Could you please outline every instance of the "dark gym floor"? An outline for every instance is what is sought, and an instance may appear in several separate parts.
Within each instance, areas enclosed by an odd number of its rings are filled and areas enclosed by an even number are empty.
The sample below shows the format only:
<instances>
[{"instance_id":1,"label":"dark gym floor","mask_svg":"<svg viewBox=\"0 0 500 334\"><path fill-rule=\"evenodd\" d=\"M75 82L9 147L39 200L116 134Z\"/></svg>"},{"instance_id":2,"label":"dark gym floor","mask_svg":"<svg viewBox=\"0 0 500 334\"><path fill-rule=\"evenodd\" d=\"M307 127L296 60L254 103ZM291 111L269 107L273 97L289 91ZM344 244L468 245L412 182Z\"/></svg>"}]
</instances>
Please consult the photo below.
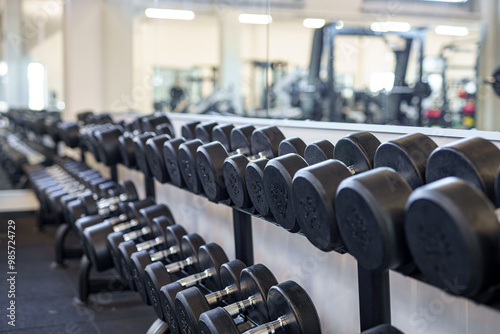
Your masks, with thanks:
<instances>
[{"instance_id":1,"label":"dark gym floor","mask_svg":"<svg viewBox=\"0 0 500 334\"><path fill-rule=\"evenodd\" d=\"M63 269L54 267L53 263L54 255L54 236L57 226L47 226L43 233L36 232L34 215L15 216L3 215L0 218L0 270L2 279L0 281L0 333L70 333L74 334L83 333L145 333L156 318L153 309L142 302L139 295L135 292L126 291L109 293L105 292L98 295L92 295L88 305L79 305L75 300L77 285L78 259L67 260L67 267ZM16 267L17 271L16 284L16 318L15 327L8 325L9 319L5 316L9 301L7 294L8 289L7 282L7 222L10 218L16 222Z\"/></svg>"}]
</instances>

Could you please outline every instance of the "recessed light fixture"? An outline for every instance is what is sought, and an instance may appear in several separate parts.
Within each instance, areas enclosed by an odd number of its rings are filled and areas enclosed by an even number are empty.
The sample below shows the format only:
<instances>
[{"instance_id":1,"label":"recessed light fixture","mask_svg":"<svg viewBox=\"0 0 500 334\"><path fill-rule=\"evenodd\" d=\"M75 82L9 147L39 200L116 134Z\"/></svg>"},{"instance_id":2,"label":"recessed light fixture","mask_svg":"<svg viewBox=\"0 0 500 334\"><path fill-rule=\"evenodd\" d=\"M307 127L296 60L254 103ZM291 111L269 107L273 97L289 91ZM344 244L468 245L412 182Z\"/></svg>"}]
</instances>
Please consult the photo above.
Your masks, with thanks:
<instances>
[{"instance_id":1,"label":"recessed light fixture","mask_svg":"<svg viewBox=\"0 0 500 334\"><path fill-rule=\"evenodd\" d=\"M259 24L264 25L268 24L272 22L272 18L271 15L259 14L240 14L238 19L240 23L253 24Z\"/></svg>"},{"instance_id":2,"label":"recessed light fixture","mask_svg":"<svg viewBox=\"0 0 500 334\"><path fill-rule=\"evenodd\" d=\"M315 28L315 29L323 27L325 23L325 21L324 19L314 18L305 18L303 22L304 27L309 28Z\"/></svg>"},{"instance_id":3,"label":"recessed light fixture","mask_svg":"<svg viewBox=\"0 0 500 334\"><path fill-rule=\"evenodd\" d=\"M370 27L372 31L379 32L406 32L410 30L411 29L411 25L409 23L405 22L397 22L390 21L386 22L373 22Z\"/></svg>"},{"instance_id":4,"label":"recessed light fixture","mask_svg":"<svg viewBox=\"0 0 500 334\"><path fill-rule=\"evenodd\" d=\"M166 9L154 8L147 8L145 11L145 15L149 18L169 19L180 20L194 20L195 14L193 11L185 10Z\"/></svg>"},{"instance_id":5,"label":"recessed light fixture","mask_svg":"<svg viewBox=\"0 0 500 334\"><path fill-rule=\"evenodd\" d=\"M467 36L469 34L469 30L465 27L440 25L435 27L435 33L439 35L457 36L464 37L462 36Z\"/></svg>"}]
</instances>

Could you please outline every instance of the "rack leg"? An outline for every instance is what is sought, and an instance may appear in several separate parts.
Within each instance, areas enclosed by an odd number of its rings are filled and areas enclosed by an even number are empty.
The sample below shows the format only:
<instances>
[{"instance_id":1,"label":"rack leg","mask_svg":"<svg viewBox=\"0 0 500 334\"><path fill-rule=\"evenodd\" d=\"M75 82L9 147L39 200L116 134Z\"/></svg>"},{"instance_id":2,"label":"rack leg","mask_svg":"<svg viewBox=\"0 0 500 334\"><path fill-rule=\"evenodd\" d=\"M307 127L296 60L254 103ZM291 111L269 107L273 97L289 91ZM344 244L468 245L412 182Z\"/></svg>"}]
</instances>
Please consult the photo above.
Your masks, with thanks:
<instances>
[{"instance_id":1,"label":"rack leg","mask_svg":"<svg viewBox=\"0 0 500 334\"><path fill-rule=\"evenodd\" d=\"M118 182L118 174L117 165L114 165L110 167L111 180L117 182Z\"/></svg>"},{"instance_id":2,"label":"rack leg","mask_svg":"<svg viewBox=\"0 0 500 334\"><path fill-rule=\"evenodd\" d=\"M145 187L146 197L156 199L154 178L149 177L145 177Z\"/></svg>"},{"instance_id":3,"label":"rack leg","mask_svg":"<svg viewBox=\"0 0 500 334\"><path fill-rule=\"evenodd\" d=\"M90 276L92 265L91 261L87 257L86 255L83 255L81 259L79 268L78 277L78 297L79 301L83 303L87 303L90 293L95 293L99 292L103 290L112 291L121 291L130 289L127 284L120 279L115 277L109 278L105 278L91 279Z\"/></svg>"},{"instance_id":4,"label":"rack leg","mask_svg":"<svg viewBox=\"0 0 500 334\"><path fill-rule=\"evenodd\" d=\"M62 266L64 265L64 258L77 258L83 255L82 249L78 246L70 247L65 246L65 241L68 234L71 230L69 223L65 223L60 225L56 232L55 239L55 261L57 265Z\"/></svg>"},{"instance_id":5,"label":"rack leg","mask_svg":"<svg viewBox=\"0 0 500 334\"><path fill-rule=\"evenodd\" d=\"M389 272L387 271L380 273L367 270L358 264L358 279L359 299L360 321L360 326L361 332L377 325L386 323L390 324L391 320L390 299Z\"/></svg>"},{"instance_id":6,"label":"rack leg","mask_svg":"<svg viewBox=\"0 0 500 334\"><path fill-rule=\"evenodd\" d=\"M251 216L248 214L238 210L233 209L233 214L234 234L235 244L236 258L244 262L248 266L254 265L253 242L252 229Z\"/></svg>"}]
</instances>

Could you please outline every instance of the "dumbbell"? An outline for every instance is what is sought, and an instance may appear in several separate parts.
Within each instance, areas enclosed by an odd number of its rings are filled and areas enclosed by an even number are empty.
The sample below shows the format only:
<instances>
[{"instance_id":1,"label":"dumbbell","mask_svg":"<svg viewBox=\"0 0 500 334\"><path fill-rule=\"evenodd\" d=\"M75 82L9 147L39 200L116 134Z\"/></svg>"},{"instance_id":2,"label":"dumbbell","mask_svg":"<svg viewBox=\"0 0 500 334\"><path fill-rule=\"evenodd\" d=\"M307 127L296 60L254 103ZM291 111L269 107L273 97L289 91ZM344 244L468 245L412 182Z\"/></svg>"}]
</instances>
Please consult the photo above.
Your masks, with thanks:
<instances>
[{"instance_id":1,"label":"dumbbell","mask_svg":"<svg viewBox=\"0 0 500 334\"><path fill-rule=\"evenodd\" d=\"M152 227L144 227L139 230L132 231L124 234L120 232L116 232L110 233L107 237L110 251L114 266L120 274L123 279L128 282L130 287L137 292L131 269L131 255L136 252L144 250L148 252L151 251L164 250L167 246L167 242L172 240L174 236L169 236L170 232L169 227L176 226L168 216L159 216L152 219Z\"/></svg>"},{"instance_id":2,"label":"dumbbell","mask_svg":"<svg viewBox=\"0 0 500 334\"><path fill-rule=\"evenodd\" d=\"M113 214L124 210L123 206L124 202L112 200L113 204L106 207L104 204L106 198L117 198L122 191L116 183L105 178L98 178L91 181L89 187L75 196L70 196L65 199L64 213L67 221L72 225L77 219L86 214L84 203L82 202L82 198L87 197L87 201L93 200L94 196L102 201L97 213L102 216L109 216Z\"/></svg>"},{"instance_id":3,"label":"dumbbell","mask_svg":"<svg viewBox=\"0 0 500 334\"><path fill-rule=\"evenodd\" d=\"M98 271L102 271L109 269L113 266L113 261L109 250L107 238L109 233L116 232L127 232L131 229L136 228L140 228L146 226L150 226L152 229L152 219L156 217L164 215L168 217L172 217L170 221L175 222L167 206L161 204L157 204L138 210L137 220L125 223L113 225L108 223L102 223L88 227L83 230L83 239L86 251L89 258L95 266ZM130 202L127 206L132 205Z\"/></svg>"},{"instance_id":4,"label":"dumbbell","mask_svg":"<svg viewBox=\"0 0 500 334\"><path fill-rule=\"evenodd\" d=\"M165 264L161 260L147 264L142 271L142 283L148 295L147 299L149 300L155 311L160 319L164 319L160 302L159 292L162 286L171 283L172 281L171 275L179 273L184 270L188 274L193 274L201 271L198 261L198 255L201 246L205 245L205 242L202 237L195 233L192 234L181 236L180 249L180 254L181 260Z\"/></svg>"},{"instance_id":5,"label":"dumbbell","mask_svg":"<svg viewBox=\"0 0 500 334\"><path fill-rule=\"evenodd\" d=\"M88 193L80 196L84 211L86 215L90 215L101 214L99 210L107 209L120 203L126 202L137 201L139 197L135 186L133 182L128 180L118 182L118 188L116 192L120 195L106 198L99 198L98 194L92 193Z\"/></svg>"},{"instance_id":6,"label":"dumbbell","mask_svg":"<svg viewBox=\"0 0 500 334\"><path fill-rule=\"evenodd\" d=\"M267 216L269 212L267 202L260 196L263 195L262 176L261 172L269 159L279 155L294 152L303 153L306 146L304 142L297 138L286 139L282 132L275 126L270 126L255 130L251 137L251 152L252 156L236 155L229 157L224 161L222 169L224 184L229 196L236 206L243 208L249 208L251 200L256 210L263 216Z\"/></svg>"},{"instance_id":7,"label":"dumbbell","mask_svg":"<svg viewBox=\"0 0 500 334\"><path fill-rule=\"evenodd\" d=\"M223 288L205 295L198 287L191 287L183 291L177 292L175 303L176 316L181 329L177 332L188 333L198 333L198 321L201 314L222 305L222 300L227 304L237 305L237 303L247 299L251 296L261 296L265 300L266 294L270 287L277 284L276 279L272 273L264 266L260 264L252 265L243 275L243 271L246 267L244 263L238 260L234 260L222 265L220 272L221 284ZM231 315L236 317L241 310L232 309ZM263 313L267 313L266 309ZM242 280L240 283L240 276Z\"/></svg>"},{"instance_id":8,"label":"dumbbell","mask_svg":"<svg viewBox=\"0 0 500 334\"><path fill-rule=\"evenodd\" d=\"M264 183L265 197L269 203L269 208L273 216L278 224L290 232L295 233L300 231L301 226L299 226L292 201L292 182L295 175L298 171L307 167L321 165L315 160L315 164L310 164L301 156L297 154L289 154L271 160L265 167L263 179ZM340 140L335 147L333 153L335 158L347 162L353 172L359 172L359 169L365 170L371 168L374 153L380 142L372 135L366 132L362 132L345 137ZM358 164L361 166L354 166Z\"/></svg>"},{"instance_id":9,"label":"dumbbell","mask_svg":"<svg viewBox=\"0 0 500 334\"><path fill-rule=\"evenodd\" d=\"M230 133L229 141L226 143L218 141L214 138L212 142L199 146L196 151L196 165L198 177L204 192L208 199L214 201L220 201L229 199L223 179L223 168L224 160L230 156L238 154L250 155L251 151L251 143L252 133L255 133L255 127L251 124L238 127L232 127ZM263 136L256 135L259 139Z\"/></svg>"},{"instance_id":10,"label":"dumbbell","mask_svg":"<svg viewBox=\"0 0 500 334\"><path fill-rule=\"evenodd\" d=\"M172 274L181 274L181 270L190 275L192 275L180 282L181 286L188 287L206 279L207 288L215 287L219 284L218 275L220 269L220 265L228 261L227 256L220 246L214 243L204 244L197 249L195 247L198 245L192 245L190 240L186 240L187 238L183 237L181 247L183 260L165 265L159 262L155 262L147 266L144 273L144 283L148 292L149 298L156 313L159 318L169 322L165 317L165 308L173 304L175 296L169 301L173 302L165 307L165 301L162 301L162 289L173 282ZM175 308L167 309L170 318L175 316Z\"/></svg>"},{"instance_id":11,"label":"dumbbell","mask_svg":"<svg viewBox=\"0 0 500 334\"><path fill-rule=\"evenodd\" d=\"M415 134L404 136L382 144L372 135L366 132L352 134L339 140L334 151L334 159L301 169L295 176L292 183L292 200L296 218L301 230L312 244L324 251L329 251L342 248L344 245L339 233L336 221L335 203L337 190L340 182L350 176L370 170L374 165L378 167L386 165L393 167L402 173L411 184L417 185L425 182L425 171L427 158L437 145L428 137L421 134Z\"/></svg>"},{"instance_id":12,"label":"dumbbell","mask_svg":"<svg viewBox=\"0 0 500 334\"><path fill-rule=\"evenodd\" d=\"M47 195L49 203L52 205L53 211L64 216L64 221L72 223L75 220L74 215L81 213L74 210L69 213L67 204L72 201L77 200L85 196L108 197L116 191L118 186L115 181L110 181L104 178L96 178L90 182L90 186L87 187L82 184L72 189L67 188L54 191ZM110 213L108 206L106 213ZM101 214L105 214L104 210ZM92 192L96 190L96 193Z\"/></svg>"},{"instance_id":13,"label":"dumbbell","mask_svg":"<svg viewBox=\"0 0 500 334\"><path fill-rule=\"evenodd\" d=\"M74 224L77 236L79 236L82 241L83 239L83 231L87 228L104 222L113 228L113 230L122 231L126 230L129 228L127 224L134 226L138 226L139 224L138 218L139 214L139 210L148 207L155 205L154 199L146 198L146 199L134 202L127 203L125 206L125 212L119 215L111 217L106 217L99 215L84 216L76 220Z\"/></svg>"},{"instance_id":14,"label":"dumbbell","mask_svg":"<svg viewBox=\"0 0 500 334\"><path fill-rule=\"evenodd\" d=\"M150 264L159 261L164 261L168 259L174 261L178 261L182 260L182 238L188 234L181 225L173 225L166 228L166 248L162 250L156 251L144 250L138 251L130 255L130 273L134 281L134 285L137 289L142 299L147 305L151 305L147 291L144 282L144 276L145 268ZM206 242L201 239L199 241L191 240L190 244L198 246L192 246L198 248ZM192 234L187 238L202 238L196 234Z\"/></svg>"},{"instance_id":15,"label":"dumbbell","mask_svg":"<svg viewBox=\"0 0 500 334\"><path fill-rule=\"evenodd\" d=\"M459 175L469 181L482 180L483 190L493 187L491 174L482 160L473 157L471 152L480 151L484 147L482 156L490 163L494 162L495 152L499 150L483 140L463 140L432 151L433 161L426 164L430 146L424 151L417 151L422 145L421 141L410 141L418 135L409 135L403 137L409 145L413 145L414 149L406 149L407 153L404 159L398 159L396 151L385 143L380 146L375 156L375 165L388 165L394 167L399 174L390 171L372 172L367 175L362 174L342 181L337 191L336 202L336 219L340 235L348 250L365 269L380 271L392 269L408 274L415 268L408 249L404 231L404 207L412 189L424 184L427 175L438 175L432 168L436 168L442 177L446 173ZM443 166L445 159L454 165L450 167ZM402 141L397 139L388 143L395 145ZM379 153L382 149L385 153L382 160Z\"/></svg>"},{"instance_id":16,"label":"dumbbell","mask_svg":"<svg viewBox=\"0 0 500 334\"><path fill-rule=\"evenodd\" d=\"M167 135L171 137L175 136L174 128L166 114L157 112L154 113L154 114L141 118L142 126L142 130L145 132L154 132L158 135Z\"/></svg>"},{"instance_id":17,"label":"dumbbell","mask_svg":"<svg viewBox=\"0 0 500 334\"><path fill-rule=\"evenodd\" d=\"M335 216L329 223L331 229L338 229L339 237L343 242L348 250L358 261L362 266L369 270L381 271L392 269L408 274L413 271L414 267L406 242L404 234L404 208L408 197L414 188L421 186L426 182L425 176L426 172L427 160L435 144L431 139L421 134L411 134L381 144L375 154L375 169L361 174L346 178L332 191L336 191L336 197L333 201ZM321 230L326 233L328 226L322 226ZM378 167L385 165L393 168L384 168ZM322 232L318 231L317 236Z\"/></svg>"},{"instance_id":18,"label":"dumbbell","mask_svg":"<svg viewBox=\"0 0 500 334\"><path fill-rule=\"evenodd\" d=\"M404 232L404 214L406 202L412 191L412 188L404 177L392 169L384 167L379 167L361 174L346 178L338 185L335 202L336 223L338 227L339 238L343 241L348 251L365 269L380 272L391 269L407 274L414 269L411 256L408 249Z\"/></svg>"},{"instance_id":19,"label":"dumbbell","mask_svg":"<svg viewBox=\"0 0 500 334\"><path fill-rule=\"evenodd\" d=\"M498 212L483 192L479 190L477 186L456 177L447 177L418 188L409 197L406 206L404 230L409 249L414 260L418 267L430 284L456 295L464 296L481 300L480 294L486 290L488 286L499 283L499 274L497 269L499 264L499 240L500 228Z\"/></svg>"},{"instance_id":20,"label":"dumbbell","mask_svg":"<svg viewBox=\"0 0 500 334\"><path fill-rule=\"evenodd\" d=\"M499 148L489 141L478 137L473 138L466 138L438 148L433 151L428 160L425 176L428 183L450 176L455 176L468 181L482 191L493 201L495 201L495 177L500 165L500 152Z\"/></svg>"},{"instance_id":21,"label":"dumbbell","mask_svg":"<svg viewBox=\"0 0 500 334\"><path fill-rule=\"evenodd\" d=\"M152 219L152 225L143 227L138 230L134 230L126 233L116 232L110 233L107 237L115 268L119 268L119 271L124 279L132 283L131 286L133 286L133 278L131 272L131 255L136 252L144 250L148 251L162 250L167 247L167 242L172 240L173 236L169 236L172 226L176 227L175 223L172 221L171 217L163 216L159 216Z\"/></svg>"},{"instance_id":22,"label":"dumbbell","mask_svg":"<svg viewBox=\"0 0 500 334\"><path fill-rule=\"evenodd\" d=\"M90 126L84 128L80 128L79 137L80 135L80 141L79 145L84 150L89 151L94 157L97 162L102 162L101 159L102 154L100 154L100 142L98 136L101 132L109 130L117 126L110 123L104 124L98 124Z\"/></svg>"},{"instance_id":23,"label":"dumbbell","mask_svg":"<svg viewBox=\"0 0 500 334\"><path fill-rule=\"evenodd\" d=\"M293 281L286 281L270 288L267 298L267 307L269 311L271 322L261 323L256 327L242 332L236 325L229 313L222 308L217 308L201 315L199 322L200 333L209 334L218 334L222 333L227 334L260 334L281 332L291 334L317 334L321 333L321 324L314 304L309 296L302 287Z\"/></svg>"},{"instance_id":24,"label":"dumbbell","mask_svg":"<svg viewBox=\"0 0 500 334\"><path fill-rule=\"evenodd\" d=\"M173 138L173 135L160 135L149 139L146 143L146 156L153 176L161 183L165 183L171 181L167 164L172 163L167 160L172 159L172 155L177 155L177 149L179 145L187 140L193 139L195 135L194 132L196 126L201 123L197 121L183 124L181 128L182 138ZM164 146L167 146L171 153L169 156L165 157ZM175 180L177 184L183 184L179 180Z\"/></svg>"},{"instance_id":25,"label":"dumbbell","mask_svg":"<svg viewBox=\"0 0 500 334\"><path fill-rule=\"evenodd\" d=\"M213 242L200 247L198 253L198 263L200 268L200 272L182 278L166 285L162 286L159 293L160 297L160 303L163 313L165 321L173 333L178 333L179 325L176 318L175 307L175 300L177 293L185 289L196 285L201 284L210 291L221 290L220 271L222 264L229 262L227 256L221 247Z\"/></svg>"},{"instance_id":26,"label":"dumbbell","mask_svg":"<svg viewBox=\"0 0 500 334\"><path fill-rule=\"evenodd\" d=\"M142 172L146 171L149 175L149 168L145 159L145 142L156 134L152 131L158 131L158 134L164 134L165 130L161 125L163 124L171 124L168 118L160 117L157 120L162 120L166 123L151 124L151 118L148 119L149 115L136 118L132 126L120 136L118 138L118 145L116 147L120 153L121 163L129 168L139 168ZM144 159L143 161L138 161L140 160L137 158ZM167 130L170 126L166 125ZM140 135L141 139L137 139ZM139 152L135 151L139 148Z\"/></svg>"},{"instance_id":27,"label":"dumbbell","mask_svg":"<svg viewBox=\"0 0 500 334\"><path fill-rule=\"evenodd\" d=\"M164 143L163 152L165 167L172 183L178 187L183 188L185 187L185 183L181 173L178 154L179 146L187 141L189 141L197 138L197 135L203 136L207 131L211 131L217 125L211 122L201 124L199 121L196 121L183 124L181 129L182 137L172 139ZM201 131L201 127L205 127L208 129ZM196 133L196 129L199 125L198 133Z\"/></svg>"},{"instance_id":28,"label":"dumbbell","mask_svg":"<svg viewBox=\"0 0 500 334\"><path fill-rule=\"evenodd\" d=\"M207 122L196 125L195 132L196 139L189 140L179 145L177 149L177 166L170 166L169 173L172 168L174 170L173 174L176 174L175 170L179 170L185 185L186 185L187 189L196 194L201 193L201 185L198 177L196 163L196 151L199 146L212 141L212 130L217 126L217 122ZM175 164L174 157L170 151L165 149L164 154L170 154L170 160L168 161Z\"/></svg>"},{"instance_id":29,"label":"dumbbell","mask_svg":"<svg viewBox=\"0 0 500 334\"><path fill-rule=\"evenodd\" d=\"M360 334L405 334L396 328L388 324L382 324L380 325L379 325L364 331Z\"/></svg>"}]
</instances>

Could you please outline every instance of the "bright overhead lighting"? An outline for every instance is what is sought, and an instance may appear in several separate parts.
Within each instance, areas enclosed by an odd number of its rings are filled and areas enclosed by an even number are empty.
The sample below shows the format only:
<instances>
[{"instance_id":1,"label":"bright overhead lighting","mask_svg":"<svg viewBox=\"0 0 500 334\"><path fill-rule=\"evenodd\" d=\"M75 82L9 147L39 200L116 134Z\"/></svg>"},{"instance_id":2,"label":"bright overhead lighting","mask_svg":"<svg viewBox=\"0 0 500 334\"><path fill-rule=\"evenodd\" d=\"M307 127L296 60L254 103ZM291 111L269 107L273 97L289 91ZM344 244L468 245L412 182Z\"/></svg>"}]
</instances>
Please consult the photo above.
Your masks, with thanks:
<instances>
[{"instance_id":1,"label":"bright overhead lighting","mask_svg":"<svg viewBox=\"0 0 500 334\"><path fill-rule=\"evenodd\" d=\"M439 35L458 36L466 36L469 34L469 30L465 27L464 27L440 25L435 27L435 33Z\"/></svg>"},{"instance_id":2,"label":"bright overhead lighting","mask_svg":"<svg viewBox=\"0 0 500 334\"><path fill-rule=\"evenodd\" d=\"M405 22L395 22L389 21L387 22L373 22L370 27L372 31L377 32L390 32L388 31L397 32L406 32L410 30L411 29L411 25L409 23Z\"/></svg>"},{"instance_id":3,"label":"bright overhead lighting","mask_svg":"<svg viewBox=\"0 0 500 334\"><path fill-rule=\"evenodd\" d=\"M309 28L315 28L315 29L323 27L325 23L325 21L324 19L312 18L305 18L303 22L304 27Z\"/></svg>"},{"instance_id":4,"label":"bright overhead lighting","mask_svg":"<svg viewBox=\"0 0 500 334\"><path fill-rule=\"evenodd\" d=\"M253 24L268 24L272 22L272 18L270 15L258 14L240 14L239 17L239 21L240 23Z\"/></svg>"},{"instance_id":5,"label":"bright overhead lighting","mask_svg":"<svg viewBox=\"0 0 500 334\"><path fill-rule=\"evenodd\" d=\"M163 9L157 8L147 8L145 11L145 15L150 18L168 19L183 20L194 20L195 14L193 11L185 10Z\"/></svg>"}]
</instances>

